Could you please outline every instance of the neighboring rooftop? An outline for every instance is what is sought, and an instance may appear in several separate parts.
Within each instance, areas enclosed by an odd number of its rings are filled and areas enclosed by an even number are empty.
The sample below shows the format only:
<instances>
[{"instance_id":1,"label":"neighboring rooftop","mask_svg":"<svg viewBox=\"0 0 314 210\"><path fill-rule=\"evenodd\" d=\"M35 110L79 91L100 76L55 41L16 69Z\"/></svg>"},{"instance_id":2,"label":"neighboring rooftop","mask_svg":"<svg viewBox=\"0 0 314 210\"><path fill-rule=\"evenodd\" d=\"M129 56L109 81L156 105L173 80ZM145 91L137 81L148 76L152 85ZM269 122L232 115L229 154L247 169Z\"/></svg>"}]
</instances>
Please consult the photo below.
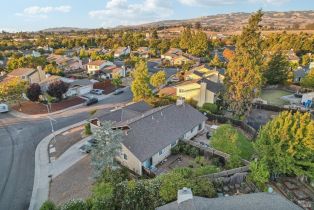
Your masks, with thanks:
<instances>
[{"instance_id":1,"label":"neighboring rooftop","mask_svg":"<svg viewBox=\"0 0 314 210\"><path fill-rule=\"evenodd\" d=\"M182 202L176 201L172 202L160 207L156 208L156 210L303 210L300 207L288 200L282 196L276 193L267 193L264 192L260 193L256 193L225 197L213 198L206 198L195 196L191 199L188 199Z\"/></svg>"},{"instance_id":2,"label":"neighboring rooftop","mask_svg":"<svg viewBox=\"0 0 314 210\"><path fill-rule=\"evenodd\" d=\"M205 79L202 79L197 82L198 84L205 83L206 83L206 89L214 93L217 93L223 90L224 89L224 85L223 84L214 82L208 79L204 78Z\"/></svg>"},{"instance_id":3,"label":"neighboring rooftop","mask_svg":"<svg viewBox=\"0 0 314 210\"><path fill-rule=\"evenodd\" d=\"M96 61L92 61L87 64L89 65L99 66L106 62L105 60L104 60L94 60Z\"/></svg>"},{"instance_id":4,"label":"neighboring rooftop","mask_svg":"<svg viewBox=\"0 0 314 210\"><path fill-rule=\"evenodd\" d=\"M7 76L11 76L15 77L20 76L26 76L31 74L35 71L37 70L33 68L19 68L17 69L16 69L9 73Z\"/></svg>"}]
</instances>

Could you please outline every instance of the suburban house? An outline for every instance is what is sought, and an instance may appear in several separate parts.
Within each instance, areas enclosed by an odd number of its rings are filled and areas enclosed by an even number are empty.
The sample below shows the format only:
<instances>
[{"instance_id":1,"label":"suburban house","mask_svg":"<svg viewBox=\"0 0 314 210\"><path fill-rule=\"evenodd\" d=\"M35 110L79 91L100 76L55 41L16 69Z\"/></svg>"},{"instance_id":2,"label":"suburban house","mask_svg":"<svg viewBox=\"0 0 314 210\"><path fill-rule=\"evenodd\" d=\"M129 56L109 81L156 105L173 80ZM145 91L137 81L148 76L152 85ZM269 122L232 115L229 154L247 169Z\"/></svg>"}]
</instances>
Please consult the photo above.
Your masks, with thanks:
<instances>
[{"instance_id":1,"label":"suburban house","mask_svg":"<svg viewBox=\"0 0 314 210\"><path fill-rule=\"evenodd\" d=\"M113 121L113 129L121 129L123 133L122 149L120 155L116 157L120 163L141 176L146 171L154 171L159 163L169 156L171 153L171 148L175 146L179 140L187 140L192 138L204 129L205 125L206 117L198 111L189 105L180 100L175 104L169 105L152 109L150 106L143 102L134 103L125 107L112 112L90 121L92 130L95 131L100 125L101 121Z\"/></svg>"},{"instance_id":2,"label":"suburban house","mask_svg":"<svg viewBox=\"0 0 314 210\"><path fill-rule=\"evenodd\" d=\"M139 47L137 50L132 52L132 53L137 55L142 58L149 58L150 54L149 52L149 48L147 47Z\"/></svg>"},{"instance_id":3,"label":"suburban house","mask_svg":"<svg viewBox=\"0 0 314 210\"><path fill-rule=\"evenodd\" d=\"M60 69L61 69L65 72L69 72L74 71L81 69L85 68L84 67L81 60L77 57L70 57L62 55L61 55L52 54L48 56L47 60L51 63L56 63Z\"/></svg>"},{"instance_id":4,"label":"suburban house","mask_svg":"<svg viewBox=\"0 0 314 210\"><path fill-rule=\"evenodd\" d=\"M294 63L298 64L300 60L300 59L295 53L293 49L291 49L291 50L287 52L288 61L292 63Z\"/></svg>"},{"instance_id":5,"label":"suburban house","mask_svg":"<svg viewBox=\"0 0 314 210\"><path fill-rule=\"evenodd\" d=\"M200 63L200 58L196 57L186 53L183 53L181 49L174 48L170 48L165 54L161 55L161 58L163 62L169 62L170 65L174 65L179 66L189 63L195 62L196 63Z\"/></svg>"},{"instance_id":6,"label":"suburban house","mask_svg":"<svg viewBox=\"0 0 314 210\"><path fill-rule=\"evenodd\" d=\"M88 93L93 89L93 85L94 83L87 79L77 79L79 80L75 80L69 83L69 88L65 95L69 97L70 96L80 96Z\"/></svg>"},{"instance_id":7,"label":"suburban house","mask_svg":"<svg viewBox=\"0 0 314 210\"><path fill-rule=\"evenodd\" d=\"M47 91L50 84L61 80L61 77L56 75L53 75L49 76L45 76L47 77L38 83L40 85L41 89L43 92Z\"/></svg>"},{"instance_id":8,"label":"suburban house","mask_svg":"<svg viewBox=\"0 0 314 210\"><path fill-rule=\"evenodd\" d=\"M186 80L192 80L197 79L206 78L213 81L214 82L219 83L223 83L225 70L224 68L220 68L210 67L207 65L206 64L196 67L185 73L184 78Z\"/></svg>"},{"instance_id":9,"label":"suburban house","mask_svg":"<svg viewBox=\"0 0 314 210\"><path fill-rule=\"evenodd\" d=\"M193 196L192 190L188 188L184 188L178 191L177 196L177 201L172 202L156 208L156 210L254 210L301 210L301 208L281 195L277 193L273 192L272 193L264 192L255 193L238 195L223 197L213 198L208 198L196 196Z\"/></svg>"},{"instance_id":10,"label":"suburban house","mask_svg":"<svg viewBox=\"0 0 314 210\"><path fill-rule=\"evenodd\" d=\"M128 47L118 47L114 52L114 57L116 58L120 58L118 57L129 55L131 51L131 49L128 45Z\"/></svg>"},{"instance_id":11,"label":"suburban house","mask_svg":"<svg viewBox=\"0 0 314 210\"><path fill-rule=\"evenodd\" d=\"M33 68L20 68L16 69L11 72L7 74L6 79L16 78L20 78L22 80L30 83L30 84L34 83L38 83L46 78L45 76L45 72L43 71L41 67L37 67L37 69Z\"/></svg>"},{"instance_id":12,"label":"suburban house","mask_svg":"<svg viewBox=\"0 0 314 210\"><path fill-rule=\"evenodd\" d=\"M205 78L198 80L192 80L181 83L175 86L176 88L176 96L188 100L194 99L193 100L197 101L197 106L201 107L206 103L215 103L219 95L224 89L224 85L221 83L217 83L212 81L212 80Z\"/></svg>"},{"instance_id":13,"label":"suburban house","mask_svg":"<svg viewBox=\"0 0 314 210\"><path fill-rule=\"evenodd\" d=\"M127 72L126 68L123 66L121 67L114 65L110 66L108 66L104 68L103 68L102 72L106 80L107 79L112 79L114 75L120 75L121 77L125 77Z\"/></svg>"},{"instance_id":14,"label":"suburban house","mask_svg":"<svg viewBox=\"0 0 314 210\"><path fill-rule=\"evenodd\" d=\"M95 74L100 72L106 67L115 65L112 62L104 60L94 60L96 61L92 61L87 64L87 70L88 74Z\"/></svg>"}]
</instances>

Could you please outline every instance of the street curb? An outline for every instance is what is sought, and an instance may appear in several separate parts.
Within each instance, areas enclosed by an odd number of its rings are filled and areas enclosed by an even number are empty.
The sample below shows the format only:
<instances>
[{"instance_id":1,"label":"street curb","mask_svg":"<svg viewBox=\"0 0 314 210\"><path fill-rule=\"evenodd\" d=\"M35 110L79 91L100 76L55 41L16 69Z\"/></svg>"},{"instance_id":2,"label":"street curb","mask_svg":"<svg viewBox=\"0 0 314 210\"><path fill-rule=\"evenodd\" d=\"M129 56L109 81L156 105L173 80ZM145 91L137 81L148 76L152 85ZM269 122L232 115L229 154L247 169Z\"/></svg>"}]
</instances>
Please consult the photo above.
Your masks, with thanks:
<instances>
[{"instance_id":1,"label":"street curb","mask_svg":"<svg viewBox=\"0 0 314 210\"><path fill-rule=\"evenodd\" d=\"M85 120L80 122L66 127L58 130L53 133L50 134L40 141L36 148L35 155L35 166L34 181L31 199L30 203L29 210L39 210L42 204L48 199L49 193L49 186L50 178L48 177L49 173L49 167L50 169L51 165L49 162L48 151L48 147L50 142L54 135L57 135L69 129L80 126L86 123L87 121Z\"/></svg>"}]
</instances>

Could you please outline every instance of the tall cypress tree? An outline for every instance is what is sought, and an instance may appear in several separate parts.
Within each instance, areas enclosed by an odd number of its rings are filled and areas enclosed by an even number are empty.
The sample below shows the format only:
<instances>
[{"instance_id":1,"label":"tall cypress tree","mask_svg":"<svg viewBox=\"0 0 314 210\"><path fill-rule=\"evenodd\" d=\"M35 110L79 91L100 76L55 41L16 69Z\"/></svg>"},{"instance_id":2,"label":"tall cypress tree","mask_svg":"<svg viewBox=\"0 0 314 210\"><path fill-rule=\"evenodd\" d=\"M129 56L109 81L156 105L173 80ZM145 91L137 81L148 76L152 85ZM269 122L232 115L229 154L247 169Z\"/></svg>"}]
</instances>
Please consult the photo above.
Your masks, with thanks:
<instances>
[{"instance_id":1,"label":"tall cypress tree","mask_svg":"<svg viewBox=\"0 0 314 210\"><path fill-rule=\"evenodd\" d=\"M141 60L140 62L136 64L135 69L132 74L133 81L131 86L131 90L133 94L133 101L139 101L148 97L151 96L151 90L149 86L149 76L148 72L147 63L146 62Z\"/></svg>"},{"instance_id":2,"label":"tall cypress tree","mask_svg":"<svg viewBox=\"0 0 314 210\"><path fill-rule=\"evenodd\" d=\"M229 63L225 79L226 85L226 100L228 104L230 109L233 110L234 114L238 116L242 116L248 112L251 108L251 103L253 99L259 95L262 83L262 66L263 62L262 47L262 40L259 23L261 22L263 14L260 9L258 12L250 17L249 21L247 26L243 28L242 34L237 38L235 55Z\"/></svg>"}]
</instances>

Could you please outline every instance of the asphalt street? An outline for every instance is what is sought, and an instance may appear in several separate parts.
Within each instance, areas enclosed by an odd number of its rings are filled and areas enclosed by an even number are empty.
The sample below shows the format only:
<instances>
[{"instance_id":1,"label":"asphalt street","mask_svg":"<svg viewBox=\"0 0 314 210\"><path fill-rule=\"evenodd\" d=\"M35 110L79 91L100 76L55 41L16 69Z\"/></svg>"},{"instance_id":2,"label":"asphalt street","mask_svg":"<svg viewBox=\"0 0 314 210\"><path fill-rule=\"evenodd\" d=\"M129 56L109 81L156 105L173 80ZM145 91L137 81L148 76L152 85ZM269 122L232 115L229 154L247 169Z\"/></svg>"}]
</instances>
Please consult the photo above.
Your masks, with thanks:
<instances>
[{"instance_id":1,"label":"asphalt street","mask_svg":"<svg viewBox=\"0 0 314 210\"><path fill-rule=\"evenodd\" d=\"M0 210L21 210L28 209L32 193L34 178L35 153L36 147L42 139L51 133L51 128L50 121L45 117L37 119L14 118L9 112L5 114L0 114ZM56 121L54 123L54 131L81 121L87 119L89 116L89 111L94 109L92 105L89 110L84 107L59 114L51 115ZM97 104L112 104L130 101L133 96L128 88L123 94L115 96L114 95ZM108 109L97 111L97 114L108 111Z\"/></svg>"}]
</instances>

